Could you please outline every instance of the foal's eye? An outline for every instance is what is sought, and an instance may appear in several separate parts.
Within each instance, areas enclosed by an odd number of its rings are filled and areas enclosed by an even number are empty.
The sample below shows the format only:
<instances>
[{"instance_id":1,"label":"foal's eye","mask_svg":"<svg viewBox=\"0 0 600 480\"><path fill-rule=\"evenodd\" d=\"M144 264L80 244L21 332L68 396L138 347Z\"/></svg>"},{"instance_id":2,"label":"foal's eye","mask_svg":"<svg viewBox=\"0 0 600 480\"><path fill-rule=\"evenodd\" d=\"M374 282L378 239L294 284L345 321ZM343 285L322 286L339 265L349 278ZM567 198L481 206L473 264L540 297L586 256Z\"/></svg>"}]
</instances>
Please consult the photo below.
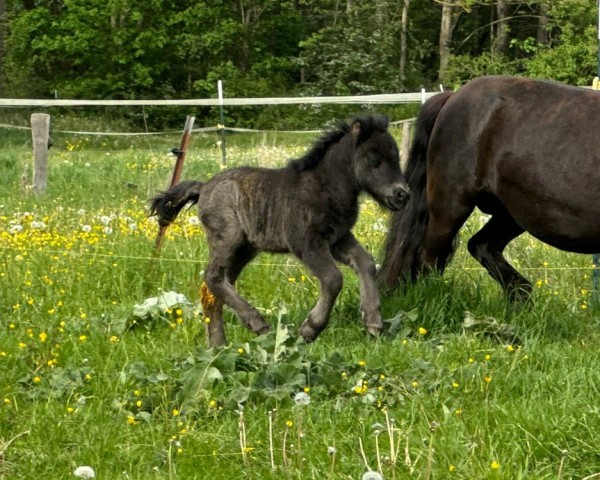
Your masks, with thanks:
<instances>
[{"instance_id":1,"label":"foal's eye","mask_svg":"<svg viewBox=\"0 0 600 480\"><path fill-rule=\"evenodd\" d=\"M372 153L369 153L367 156L369 163L371 167L376 168L381 164L381 160L380 156Z\"/></svg>"}]
</instances>

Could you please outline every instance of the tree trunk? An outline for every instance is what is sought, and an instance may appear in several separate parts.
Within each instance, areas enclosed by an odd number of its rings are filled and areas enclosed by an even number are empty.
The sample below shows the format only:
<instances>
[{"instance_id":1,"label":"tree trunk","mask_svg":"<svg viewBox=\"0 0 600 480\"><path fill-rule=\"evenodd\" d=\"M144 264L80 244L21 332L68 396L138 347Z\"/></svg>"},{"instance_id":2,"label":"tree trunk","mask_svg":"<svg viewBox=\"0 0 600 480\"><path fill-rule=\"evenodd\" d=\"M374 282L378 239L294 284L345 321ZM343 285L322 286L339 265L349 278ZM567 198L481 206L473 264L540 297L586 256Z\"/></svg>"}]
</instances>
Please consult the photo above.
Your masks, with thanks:
<instances>
[{"instance_id":1,"label":"tree trunk","mask_svg":"<svg viewBox=\"0 0 600 480\"><path fill-rule=\"evenodd\" d=\"M444 84L446 78L451 52L450 46L452 41L453 19L453 14L454 4L453 0L446 0L442 5L442 16L440 29L439 46L439 50L440 60L438 76L438 82Z\"/></svg>"},{"instance_id":2,"label":"tree trunk","mask_svg":"<svg viewBox=\"0 0 600 480\"><path fill-rule=\"evenodd\" d=\"M545 45L549 43L549 33L547 29L547 26L549 22L549 18L548 14L549 10L549 6L547 2L540 2L540 8L539 19L537 31L537 43Z\"/></svg>"},{"instance_id":3,"label":"tree trunk","mask_svg":"<svg viewBox=\"0 0 600 480\"><path fill-rule=\"evenodd\" d=\"M408 15L410 0L404 0L403 5L401 21L400 51L400 63L399 70L400 78L402 82L402 86L404 87L407 53L407 37Z\"/></svg>"},{"instance_id":4,"label":"tree trunk","mask_svg":"<svg viewBox=\"0 0 600 480\"><path fill-rule=\"evenodd\" d=\"M496 39L494 47L494 52L503 55L507 55L509 43L509 37L508 10L508 4L507 0L497 0L496 8L498 19L496 26Z\"/></svg>"}]
</instances>

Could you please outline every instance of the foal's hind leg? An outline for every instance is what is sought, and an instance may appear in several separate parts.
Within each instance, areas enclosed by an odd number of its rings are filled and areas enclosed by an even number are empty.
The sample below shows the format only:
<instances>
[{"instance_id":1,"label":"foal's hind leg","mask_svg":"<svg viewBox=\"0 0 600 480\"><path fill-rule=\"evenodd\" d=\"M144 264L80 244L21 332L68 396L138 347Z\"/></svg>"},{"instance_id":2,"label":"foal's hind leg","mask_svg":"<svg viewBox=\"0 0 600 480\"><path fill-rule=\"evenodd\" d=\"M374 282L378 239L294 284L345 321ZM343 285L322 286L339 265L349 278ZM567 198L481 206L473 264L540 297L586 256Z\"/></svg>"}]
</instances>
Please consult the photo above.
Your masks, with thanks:
<instances>
[{"instance_id":1,"label":"foal's hind leg","mask_svg":"<svg viewBox=\"0 0 600 480\"><path fill-rule=\"evenodd\" d=\"M229 248L222 243L215 248L214 243L209 240L211 248L211 257L205 271L205 280L212 293L232 309L236 313L243 325L256 334L267 333L269 326L253 306L237 293L233 286L233 283L243 268L253 256L240 256L240 252L246 251L250 252L249 248L244 244Z\"/></svg>"},{"instance_id":2,"label":"foal's hind leg","mask_svg":"<svg viewBox=\"0 0 600 480\"><path fill-rule=\"evenodd\" d=\"M299 331L304 340L308 342L314 341L319 334L326 328L329 320L329 316L335 301L342 287L343 282L343 278L342 274L338 268L327 244L323 242L318 247L307 250L294 252L320 281L321 293L317 303L309 313L306 319L300 327Z\"/></svg>"},{"instance_id":3,"label":"foal's hind leg","mask_svg":"<svg viewBox=\"0 0 600 480\"><path fill-rule=\"evenodd\" d=\"M383 329L383 324L380 309L380 301L375 279L376 271L376 267L372 256L366 251L362 247L353 235L350 232L330 249L335 259L346 265L350 266L357 274L359 278L360 292L360 307L363 321L369 333L375 336L379 335Z\"/></svg>"},{"instance_id":4,"label":"foal's hind leg","mask_svg":"<svg viewBox=\"0 0 600 480\"><path fill-rule=\"evenodd\" d=\"M486 224L468 241L468 249L472 256L478 260L495 280L499 282L508 294L511 301L518 300L525 300L530 296L532 289L531 283L514 269L507 261L501 253L509 242L524 232L524 229L519 226L507 212L496 212Z\"/></svg>"},{"instance_id":5,"label":"foal's hind leg","mask_svg":"<svg viewBox=\"0 0 600 480\"><path fill-rule=\"evenodd\" d=\"M223 323L223 307L224 303L222 299L217 297L211 292L206 283L203 283L200 294L202 303L204 316L209 319L206 325L207 340L209 346L221 346L227 344ZM226 273L226 278L233 287L237 278L245 266L255 257L256 253L253 249L248 246L244 246L236 251L232 265Z\"/></svg>"}]
</instances>

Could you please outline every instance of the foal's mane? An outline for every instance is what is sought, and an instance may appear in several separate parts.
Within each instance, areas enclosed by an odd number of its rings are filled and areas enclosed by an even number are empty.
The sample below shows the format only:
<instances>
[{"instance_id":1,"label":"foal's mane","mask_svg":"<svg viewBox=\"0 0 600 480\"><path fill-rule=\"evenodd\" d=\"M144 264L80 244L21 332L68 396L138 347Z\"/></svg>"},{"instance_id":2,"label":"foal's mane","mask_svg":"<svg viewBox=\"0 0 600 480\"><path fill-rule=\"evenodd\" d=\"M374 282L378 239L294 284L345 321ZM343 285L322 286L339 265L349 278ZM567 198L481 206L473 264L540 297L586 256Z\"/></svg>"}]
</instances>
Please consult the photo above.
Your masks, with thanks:
<instances>
[{"instance_id":1,"label":"foal's mane","mask_svg":"<svg viewBox=\"0 0 600 480\"><path fill-rule=\"evenodd\" d=\"M350 126L346 124L343 124L336 130L325 133L322 137L315 142L310 150L303 156L297 159L293 159L289 161L288 166L292 168L295 172L300 172L313 169L321 162L329 148L341 140L350 130Z\"/></svg>"}]
</instances>

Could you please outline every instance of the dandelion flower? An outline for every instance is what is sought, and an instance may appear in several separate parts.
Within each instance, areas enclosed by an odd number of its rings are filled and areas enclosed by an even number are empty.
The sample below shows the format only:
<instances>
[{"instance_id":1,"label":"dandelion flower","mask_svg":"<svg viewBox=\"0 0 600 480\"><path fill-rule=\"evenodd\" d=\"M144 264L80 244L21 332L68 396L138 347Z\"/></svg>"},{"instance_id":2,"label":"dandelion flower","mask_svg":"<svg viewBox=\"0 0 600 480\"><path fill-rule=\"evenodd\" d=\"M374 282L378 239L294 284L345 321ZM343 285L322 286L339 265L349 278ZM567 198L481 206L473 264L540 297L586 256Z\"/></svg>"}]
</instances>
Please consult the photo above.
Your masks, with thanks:
<instances>
[{"instance_id":1,"label":"dandelion flower","mask_svg":"<svg viewBox=\"0 0 600 480\"><path fill-rule=\"evenodd\" d=\"M418 331L420 335L424 335L427 334L427 330L423 327L419 327Z\"/></svg>"},{"instance_id":2,"label":"dandelion flower","mask_svg":"<svg viewBox=\"0 0 600 480\"><path fill-rule=\"evenodd\" d=\"M499 462L495 461L493 461L490 466L492 470L497 470L501 467L500 466Z\"/></svg>"},{"instance_id":3,"label":"dandelion flower","mask_svg":"<svg viewBox=\"0 0 600 480\"><path fill-rule=\"evenodd\" d=\"M365 367L366 365L366 361L364 360L360 360L358 363L359 366L361 367Z\"/></svg>"},{"instance_id":4,"label":"dandelion flower","mask_svg":"<svg viewBox=\"0 0 600 480\"><path fill-rule=\"evenodd\" d=\"M95 478L95 472L92 467L88 466L79 466L81 467L77 467L73 473L76 477L87 479L91 478Z\"/></svg>"},{"instance_id":5,"label":"dandelion flower","mask_svg":"<svg viewBox=\"0 0 600 480\"><path fill-rule=\"evenodd\" d=\"M333 456L337 451L335 447L333 446L329 446L328 445L327 450L328 455Z\"/></svg>"}]
</instances>

